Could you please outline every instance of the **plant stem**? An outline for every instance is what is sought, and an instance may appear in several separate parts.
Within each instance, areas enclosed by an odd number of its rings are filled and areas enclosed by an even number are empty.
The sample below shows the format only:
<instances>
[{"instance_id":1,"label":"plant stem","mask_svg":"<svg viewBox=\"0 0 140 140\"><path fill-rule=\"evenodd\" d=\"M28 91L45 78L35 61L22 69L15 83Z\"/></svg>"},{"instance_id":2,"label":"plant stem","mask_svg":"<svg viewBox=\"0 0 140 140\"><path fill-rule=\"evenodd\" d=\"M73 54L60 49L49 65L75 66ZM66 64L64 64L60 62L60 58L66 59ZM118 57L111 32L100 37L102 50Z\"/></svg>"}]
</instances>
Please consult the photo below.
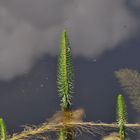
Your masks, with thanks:
<instances>
[{"instance_id":1,"label":"plant stem","mask_svg":"<svg viewBox=\"0 0 140 140\"><path fill-rule=\"evenodd\" d=\"M126 105L124 99L122 95L118 95L117 104L117 120L119 128L119 132L120 138L121 140L125 140L126 136L125 124L127 123L127 114Z\"/></svg>"},{"instance_id":2,"label":"plant stem","mask_svg":"<svg viewBox=\"0 0 140 140\"><path fill-rule=\"evenodd\" d=\"M1 117L0 120L0 140L7 140L7 131L5 123L3 119Z\"/></svg>"}]
</instances>

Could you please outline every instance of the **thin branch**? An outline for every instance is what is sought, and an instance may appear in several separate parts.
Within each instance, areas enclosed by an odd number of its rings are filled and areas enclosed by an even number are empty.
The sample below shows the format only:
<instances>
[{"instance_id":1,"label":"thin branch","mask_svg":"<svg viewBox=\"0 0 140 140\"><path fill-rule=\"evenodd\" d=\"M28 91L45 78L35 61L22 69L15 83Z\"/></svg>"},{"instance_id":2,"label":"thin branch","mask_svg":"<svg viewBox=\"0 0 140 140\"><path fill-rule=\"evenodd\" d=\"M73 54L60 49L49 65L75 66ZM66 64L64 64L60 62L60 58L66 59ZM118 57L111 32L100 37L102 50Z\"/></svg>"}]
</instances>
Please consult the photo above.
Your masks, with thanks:
<instances>
[{"instance_id":1,"label":"thin branch","mask_svg":"<svg viewBox=\"0 0 140 140\"><path fill-rule=\"evenodd\" d=\"M61 128L65 127L70 128L76 128L81 135L81 131L83 131L87 133L94 134L99 134L99 131L96 131L102 129L102 128L106 128L106 129L110 128L114 129L118 129L118 125L115 123L110 124L106 123L102 123L86 122L68 122L70 123L65 123L65 126L64 125L64 123L45 123L35 128L30 127L25 130L22 132L18 134L15 134L8 139L11 140L23 140L33 137L46 133L51 131L55 132L60 130ZM136 129L140 129L140 124L136 124L138 123L134 124L125 124L126 128ZM97 128L97 130L96 130L93 128Z\"/></svg>"}]
</instances>

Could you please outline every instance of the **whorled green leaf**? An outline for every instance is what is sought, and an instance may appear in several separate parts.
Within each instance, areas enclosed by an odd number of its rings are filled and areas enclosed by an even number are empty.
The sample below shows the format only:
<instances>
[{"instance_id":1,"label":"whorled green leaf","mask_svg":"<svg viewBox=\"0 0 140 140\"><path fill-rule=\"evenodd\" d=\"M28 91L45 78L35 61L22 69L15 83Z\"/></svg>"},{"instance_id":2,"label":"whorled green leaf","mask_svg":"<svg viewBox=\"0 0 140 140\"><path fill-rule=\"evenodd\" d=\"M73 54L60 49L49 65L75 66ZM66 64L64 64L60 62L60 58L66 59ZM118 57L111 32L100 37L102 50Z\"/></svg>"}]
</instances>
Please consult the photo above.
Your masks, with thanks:
<instances>
[{"instance_id":1,"label":"whorled green leaf","mask_svg":"<svg viewBox=\"0 0 140 140\"><path fill-rule=\"evenodd\" d=\"M7 132L6 125L3 119L1 117L0 120L0 140L7 140Z\"/></svg>"},{"instance_id":2,"label":"whorled green leaf","mask_svg":"<svg viewBox=\"0 0 140 140\"><path fill-rule=\"evenodd\" d=\"M61 105L64 110L68 110L70 107L71 103L71 99L73 91L74 74L73 69L72 58L70 44L67 33L66 31L63 31L62 35L60 51L58 61L58 67L57 82L58 90L59 94L62 99L61 101Z\"/></svg>"},{"instance_id":3,"label":"whorled green leaf","mask_svg":"<svg viewBox=\"0 0 140 140\"><path fill-rule=\"evenodd\" d=\"M121 140L125 140L126 136L125 127L126 122L127 124L127 114L126 105L124 99L122 95L118 95L117 104L117 121L119 128L119 132L120 138Z\"/></svg>"}]
</instances>

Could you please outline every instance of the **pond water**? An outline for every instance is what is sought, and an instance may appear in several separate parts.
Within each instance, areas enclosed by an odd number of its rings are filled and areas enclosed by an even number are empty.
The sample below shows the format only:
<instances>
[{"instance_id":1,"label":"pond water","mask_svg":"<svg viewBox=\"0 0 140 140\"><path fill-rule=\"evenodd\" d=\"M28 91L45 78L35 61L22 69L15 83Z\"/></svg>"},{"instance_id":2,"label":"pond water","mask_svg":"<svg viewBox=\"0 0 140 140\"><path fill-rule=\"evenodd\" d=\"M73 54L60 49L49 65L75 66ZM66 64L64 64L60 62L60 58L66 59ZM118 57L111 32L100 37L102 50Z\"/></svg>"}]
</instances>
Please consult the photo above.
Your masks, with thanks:
<instances>
[{"instance_id":1,"label":"pond water","mask_svg":"<svg viewBox=\"0 0 140 140\"><path fill-rule=\"evenodd\" d=\"M86 114L84 120L87 121L92 121L96 122L100 121L108 123L115 122L116 100L119 93L123 94L127 103L128 109L128 119L130 123L134 123L139 116L135 111L130 103L127 96L124 93L114 75L114 71L126 67L134 69L140 70L140 66L138 61L140 57L139 53L140 51L139 45L135 48L129 43L128 47L121 47L115 50L107 52L95 62L92 61L92 59L86 59L82 57L74 57L75 79L75 92L73 95L73 109L82 108L84 109ZM29 124L33 124L37 125L45 121L53 115L57 111L60 109L59 104L59 99L57 94L56 83L56 71L57 57L46 55L35 65L31 72L13 80L8 82L0 81L0 94L1 92L0 105L1 115L4 119L7 124L9 133L17 132L21 131L20 125ZM94 138L88 134L84 135L78 138L82 140L89 140ZM133 57L131 56L133 52ZM95 139L99 138L97 136ZM127 42L124 43L127 44Z\"/></svg>"}]
</instances>

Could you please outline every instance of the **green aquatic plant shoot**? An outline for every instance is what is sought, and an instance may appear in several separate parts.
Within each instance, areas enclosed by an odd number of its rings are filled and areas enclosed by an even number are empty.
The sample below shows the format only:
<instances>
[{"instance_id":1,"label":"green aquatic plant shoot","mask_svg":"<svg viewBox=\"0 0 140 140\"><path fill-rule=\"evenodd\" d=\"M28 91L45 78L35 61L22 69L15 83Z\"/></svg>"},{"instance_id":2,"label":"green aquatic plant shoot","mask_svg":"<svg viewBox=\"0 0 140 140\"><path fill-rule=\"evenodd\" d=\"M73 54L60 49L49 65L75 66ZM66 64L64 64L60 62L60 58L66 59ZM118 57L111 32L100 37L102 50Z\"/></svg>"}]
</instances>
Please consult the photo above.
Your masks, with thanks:
<instances>
[{"instance_id":1,"label":"green aquatic plant shoot","mask_svg":"<svg viewBox=\"0 0 140 140\"><path fill-rule=\"evenodd\" d=\"M57 84L59 95L61 98L61 108L63 112L64 118L63 122L70 120L71 115L67 115L71 113L66 113L71 111L71 101L73 90L74 84L73 86L74 80L74 76L72 60L72 56L71 51L70 44L66 30L64 30L62 34L62 37L60 51L58 61L57 81ZM59 140L72 140L72 134L70 134L71 129L63 128L60 130L59 136Z\"/></svg>"},{"instance_id":2,"label":"green aquatic plant shoot","mask_svg":"<svg viewBox=\"0 0 140 140\"><path fill-rule=\"evenodd\" d=\"M7 140L7 132L6 125L3 119L1 117L0 120L0 140Z\"/></svg>"},{"instance_id":3,"label":"green aquatic plant shoot","mask_svg":"<svg viewBox=\"0 0 140 140\"><path fill-rule=\"evenodd\" d=\"M66 135L65 130L61 129L59 135L59 140L66 140Z\"/></svg>"},{"instance_id":4,"label":"green aquatic plant shoot","mask_svg":"<svg viewBox=\"0 0 140 140\"><path fill-rule=\"evenodd\" d=\"M126 105L123 97L120 93L120 95L118 95L117 104L117 121L119 128L119 132L120 138L121 140L125 140L126 138L125 125L127 122L127 114Z\"/></svg>"},{"instance_id":5,"label":"green aquatic plant shoot","mask_svg":"<svg viewBox=\"0 0 140 140\"><path fill-rule=\"evenodd\" d=\"M60 51L58 61L58 67L57 82L58 90L59 94L62 99L61 101L61 105L62 109L67 110L69 110L70 109L72 93L73 93L73 89L74 85L73 86L74 78L74 74L73 69L72 58L70 44L67 33L66 31L63 31L62 36Z\"/></svg>"}]
</instances>

